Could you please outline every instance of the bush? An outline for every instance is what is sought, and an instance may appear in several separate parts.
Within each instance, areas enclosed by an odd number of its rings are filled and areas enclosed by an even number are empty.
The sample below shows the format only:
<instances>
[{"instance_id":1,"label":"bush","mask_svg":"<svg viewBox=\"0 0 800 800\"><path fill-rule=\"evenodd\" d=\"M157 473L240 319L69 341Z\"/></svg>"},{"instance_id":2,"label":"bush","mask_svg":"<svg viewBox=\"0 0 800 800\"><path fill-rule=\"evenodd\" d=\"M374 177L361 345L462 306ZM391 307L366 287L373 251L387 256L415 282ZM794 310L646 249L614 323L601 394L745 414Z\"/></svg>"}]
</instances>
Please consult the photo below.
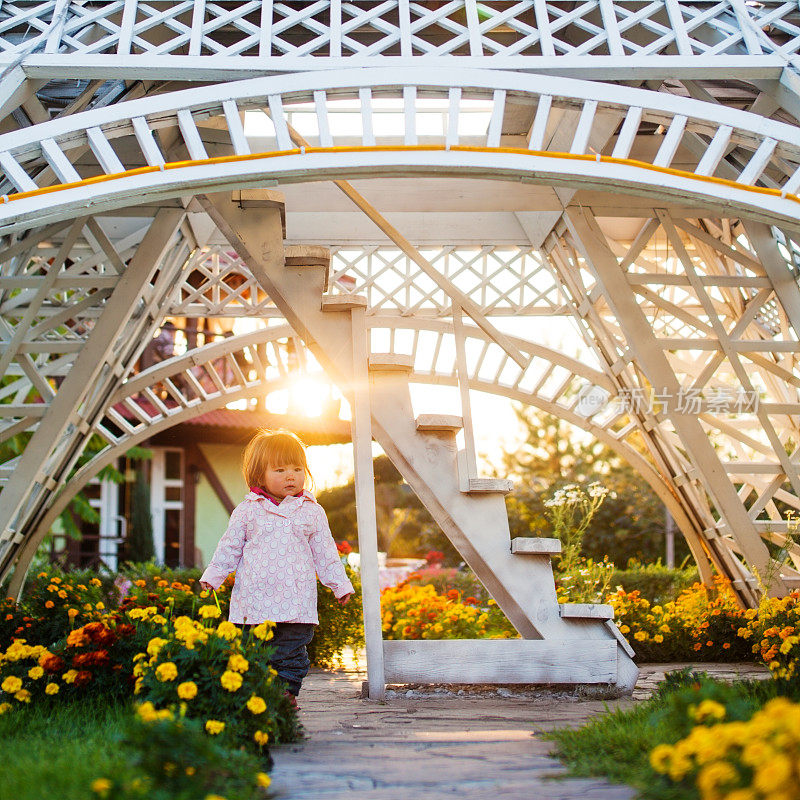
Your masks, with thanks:
<instances>
[{"instance_id":1,"label":"bush","mask_svg":"<svg viewBox=\"0 0 800 800\"><path fill-rule=\"evenodd\" d=\"M389 587L381 592L381 604L384 636L388 639L434 639L511 638L518 636L517 631L508 622L493 600L484 608L479 607L477 599L473 597L462 598L457 590L450 590L447 595L438 595L432 585L420 586L402 583L395 587Z\"/></svg>"},{"instance_id":2,"label":"bush","mask_svg":"<svg viewBox=\"0 0 800 800\"><path fill-rule=\"evenodd\" d=\"M268 742L289 742L299 738L301 729L295 710L285 695L286 685L269 664L274 648L268 643L272 636L272 623L249 627L246 633L227 620L214 627L213 621L220 613L215 605L206 605L198 609L204 623L184 616L176 618L173 626L166 626L148 642L146 651L136 655L133 674L136 678L135 692L146 708L177 710L203 722L207 732L232 746L242 746L260 753Z\"/></svg>"},{"instance_id":3,"label":"bush","mask_svg":"<svg viewBox=\"0 0 800 800\"><path fill-rule=\"evenodd\" d=\"M364 645L364 637L360 573L345 565L345 570L355 590L353 595L346 605L342 606L331 591L325 587L319 586L317 608L319 624L315 629L313 638L307 649L311 663L316 666L327 668L343 664L342 655L345 648L349 647L356 651Z\"/></svg>"},{"instance_id":4,"label":"bush","mask_svg":"<svg viewBox=\"0 0 800 800\"><path fill-rule=\"evenodd\" d=\"M137 609L152 608L160 615L195 617L197 606L211 594L198 589L201 570L194 568L168 569L152 562L140 563L125 562L119 573L95 573L89 570L65 572L57 568L42 571L28 580L20 604L8 597L0 608L0 649L6 649L15 639L24 638L29 643L50 646L63 639L75 628L93 621L102 621L118 612L126 613ZM363 645L363 628L359 576L351 567L345 567L357 593L342 607L328 588L318 584L318 613L320 624L308 649L312 664L324 667L342 663L342 652L347 646L356 650ZM223 616L227 617L235 575L231 575L215 593Z\"/></svg>"},{"instance_id":5,"label":"bush","mask_svg":"<svg viewBox=\"0 0 800 800\"><path fill-rule=\"evenodd\" d=\"M738 635L744 639L752 642L752 651L766 664L777 681L790 685L797 683L800 678L800 602L800 593L794 592L784 598L763 598L758 610L747 610L744 615L748 624L738 630Z\"/></svg>"},{"instance_id":6,"label":"bush","mask_svg":"<svg viewBox=\"0 0 800 800\"><path fill-rule=\"evenodd\" d=\"M634 786L642 797L651 800L774 800L796 797L800 712L800 707L795 702L798 688L795 683L790 696L785 696L786 687L773 680L727 683L710 678L706 674L683 670L668 674L651 699L627 709L595 717L579 730L557 730L547 736L557 742L557 755L571 766L573 774L602 776Z\"/></svg>"},{"instance_id":7,"label":"bush","mask_svg":"<svg viewBox=\"0 0 800 800\"><path fill-rule=\"evenodd\" d=\"M675 599L683 591L699 581L699 575L696 567L668 568L660 562L644 564L635 560L630 560L626 569L615 569L611 574L610 587L621 587L628 593L639 591L639 596L654 604L663 604Z\"/></svg>"},{"instance_id":8,"label":"bush","mask_svg":"<svg viewBox=\"0 0 800 800\"><path fill-rule=\"evenodd\" d=\"M264 798L271 779L263 770L271 768L271 759L255 756L242 750L230 750L218 740L206 735L199 720L171 717L148 719L140 714L133 718L116 738L120 752L124 755L124 762L111 776L99 776L90 784L96 798L125 800L207 800L211 797L224 797L228 800L253 800L257 793Z\"/></svg>"}]
</instances>

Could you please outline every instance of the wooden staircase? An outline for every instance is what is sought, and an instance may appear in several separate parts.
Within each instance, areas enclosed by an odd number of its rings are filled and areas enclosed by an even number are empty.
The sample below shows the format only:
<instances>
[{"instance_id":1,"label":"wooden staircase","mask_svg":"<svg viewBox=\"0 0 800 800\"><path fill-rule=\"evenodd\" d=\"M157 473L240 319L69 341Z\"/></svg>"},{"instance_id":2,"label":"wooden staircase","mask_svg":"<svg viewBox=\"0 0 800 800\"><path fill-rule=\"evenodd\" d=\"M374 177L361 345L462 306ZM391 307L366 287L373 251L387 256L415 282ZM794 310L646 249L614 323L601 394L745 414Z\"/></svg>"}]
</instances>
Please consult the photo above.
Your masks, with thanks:
<instances>
[{"instance_id":1,"label":"wooden staircase","mask_svg":"<svg viewBox=\"0 0 800 800\"><path fill-rule=\"evenodd\" d=\"M240 208L228 196L215 195L204 201L209 213L293 327L345 393L352 395L359 375L368 376L372 434L520 634L522 639L381 641L383 682L592 684L604 686L609 693L630 694L638 676L631 649L613 623L609 606L575 604L562 607L557 601L550 558L561 550L557 540L518 537L511 541L504 497L512 489L511 481L476 477L455 444L464 420L448 415L413 415L408 381L414 365L409 357L393 354L368 353L368 365L354 362L354 342L366 336L363 317L366 299L350 295L326 295L327 269L317 257L312 265L285 264L282 242L267 240L281 236L279 211L268 208ZM372 609L372 628L367 623L368 593L364 590L365 616L369 660L370 636L379 636Z\"/></svg>"}]
</instances>

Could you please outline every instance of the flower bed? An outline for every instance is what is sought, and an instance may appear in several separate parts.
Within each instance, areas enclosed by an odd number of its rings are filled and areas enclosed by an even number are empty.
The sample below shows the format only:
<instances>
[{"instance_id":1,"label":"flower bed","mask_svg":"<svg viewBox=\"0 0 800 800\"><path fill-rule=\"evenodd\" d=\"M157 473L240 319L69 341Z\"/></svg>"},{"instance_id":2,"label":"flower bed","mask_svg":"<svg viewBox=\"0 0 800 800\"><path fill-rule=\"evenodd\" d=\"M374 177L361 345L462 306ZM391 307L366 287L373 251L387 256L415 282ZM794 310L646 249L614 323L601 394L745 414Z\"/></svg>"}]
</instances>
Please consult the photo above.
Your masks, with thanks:
<instances>
[{"instance_id":1,"label":"flower bed","mask_svg":"<svg viewBox=\"0 0 800 800\"><path fill-rule=\"evenodd\" d=\"M686 670L668 674L651 699L627 709L598 716L578 730L560 730L548 735L557 742L558 754L579 775L601 775L636 787L641 798L660 800L793 800L800 782L800 685L772 680L728 684L701 674Z\"/></svg>"},{"instance_id":2,"label":"flower bed","mask_svg":"<svg viewBox=\"0 0 800 800\"><path fill-rule=\"evenodd\" d=\"M458 590L452 589L445 595L438 594L432 585L418 586L405 581L397 586L385 589L381 594L381 603L384 637L388 639L408 639L515 638L518 634L494 601L490 599L484 607L479 607L477 597L462 597Z\"/></svg>"}]
</instances>

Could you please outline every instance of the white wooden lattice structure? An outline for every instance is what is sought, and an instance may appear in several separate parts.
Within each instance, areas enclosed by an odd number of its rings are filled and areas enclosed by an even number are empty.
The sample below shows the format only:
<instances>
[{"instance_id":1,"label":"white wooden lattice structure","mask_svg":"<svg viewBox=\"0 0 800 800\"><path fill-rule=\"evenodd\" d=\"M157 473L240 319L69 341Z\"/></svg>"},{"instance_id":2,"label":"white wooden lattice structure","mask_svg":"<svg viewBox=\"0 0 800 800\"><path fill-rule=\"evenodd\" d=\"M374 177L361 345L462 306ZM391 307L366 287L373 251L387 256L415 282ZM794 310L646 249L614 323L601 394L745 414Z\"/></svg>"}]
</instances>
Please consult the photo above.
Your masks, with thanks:
<instances>
[{"instance_id":1,"label":"white wooden lattice structure","mask_svg":"<svg viewBox=\"0 0 800 800\"><path fill-rule=\"evenodd\" d=\"M800 94L800 10L795 2L682 0L285 2L269 0L21 0L0 3L0 440L29 436L24 452L0 464L0 573L18 590L37 544L70 497L125 448L189 417L284 385L289 341L302 364L319 363L353 403L371 697L389 680L498 680L613 683L624 692L636 678L629 648L602 608L557 608L546 540L510 541L502 497L506 485L477 475L469 392L492 392L553 412L611 446L632 463L668 506L707 579L713 567L731 579L743 604L754 605L761 591L756 574L770 574L768 542L785 543L785 509L800 509L800 291ZM370 439L375 436L523 636L518 650L476 650L475 666L437 642L381 644L376 585L371 587ZM276 324L187 353L134 376L132 367L164 317L256 317ZM524 320L570 317L593 357L584 364L524 335ZM458 386L462 405L447 417L415 418L408 383ZM768 587L779 594L800 583L800 551ZM93 434L109 446L77 472L75 463ZM455 435L463 425L464 452L456 453Z\"/></svg>"}]
</instances>

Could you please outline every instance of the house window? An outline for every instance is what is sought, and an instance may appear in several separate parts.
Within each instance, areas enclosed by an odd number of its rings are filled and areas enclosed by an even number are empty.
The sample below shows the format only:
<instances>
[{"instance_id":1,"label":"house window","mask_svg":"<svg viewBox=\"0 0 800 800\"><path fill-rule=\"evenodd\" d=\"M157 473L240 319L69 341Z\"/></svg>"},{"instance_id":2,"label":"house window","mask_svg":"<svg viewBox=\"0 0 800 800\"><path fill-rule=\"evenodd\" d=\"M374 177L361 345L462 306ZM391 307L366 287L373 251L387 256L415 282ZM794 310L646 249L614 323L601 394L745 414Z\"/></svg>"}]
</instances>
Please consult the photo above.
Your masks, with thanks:
<instances>
[{"instance_id":1,"label":"house window","mask_svg":"<svg viewBox=\"0 0 800 800\"><path fill-rule=\"evenodd\" d=\"M157 561L169 567L177 567L185 562L183 549L184 501L183 461L184 455L182 449L172 448L152 448L153 456L151 464L151 508L154 544Z\"/></svg>"}]
</instances>

